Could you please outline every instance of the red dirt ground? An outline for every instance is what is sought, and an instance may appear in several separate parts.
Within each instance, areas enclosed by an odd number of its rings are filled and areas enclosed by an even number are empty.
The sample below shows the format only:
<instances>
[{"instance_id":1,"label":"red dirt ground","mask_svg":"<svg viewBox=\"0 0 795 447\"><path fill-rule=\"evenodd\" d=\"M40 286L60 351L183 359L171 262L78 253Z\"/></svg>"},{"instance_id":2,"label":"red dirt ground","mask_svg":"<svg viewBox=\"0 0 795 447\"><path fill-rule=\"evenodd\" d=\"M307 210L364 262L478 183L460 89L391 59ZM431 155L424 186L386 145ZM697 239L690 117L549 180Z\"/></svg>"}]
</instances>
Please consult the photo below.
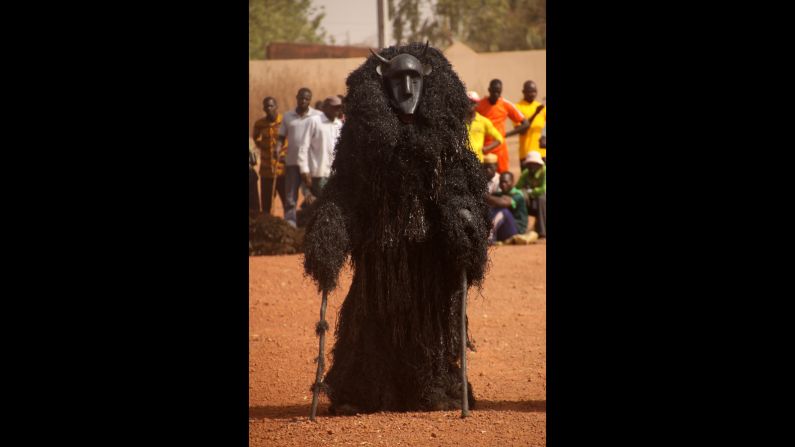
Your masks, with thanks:
<instances>
[{"instance_id":1,"label":"red dirt ground","mask_svg":"<svg viewBox=\"0 0 795 447\"><path fill-rule=\"evenodd\" d=\"M249 446L383 445L426 446L546 446L546 244L542 241L531 246L503 246L490 249L491 266L481 292L470 288L468 313L470 331L478 351L468 353L469 379L473 386L478 405L469 418L461 420L459 411L416 413L382 413L352 416L329 416L327 399L321 400L316 424L308 421L312 396L309 389L314 380L318 340L313 330L319 315L320 296L311 281L302 275L301 255L250 257L250 311ZM351 282L350 270L343 271L340 287L330 295L327 317L332 328L336 326L337 313ZM333 332L326 342L327 356L333 344Z\"/></svg>"}]
</instances>

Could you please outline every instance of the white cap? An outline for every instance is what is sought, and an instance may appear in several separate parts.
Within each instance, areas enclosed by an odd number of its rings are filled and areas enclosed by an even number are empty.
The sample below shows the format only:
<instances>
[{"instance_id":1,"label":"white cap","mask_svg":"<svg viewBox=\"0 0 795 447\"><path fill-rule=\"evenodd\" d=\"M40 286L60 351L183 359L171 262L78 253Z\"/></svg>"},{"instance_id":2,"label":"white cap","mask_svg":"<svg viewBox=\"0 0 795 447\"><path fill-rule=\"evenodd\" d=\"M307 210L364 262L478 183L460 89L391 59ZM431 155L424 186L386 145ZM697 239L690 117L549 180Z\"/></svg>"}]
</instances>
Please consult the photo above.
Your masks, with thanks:
<instances>
[{"instance_id":1,"label":"white cap","mask_svg":"<svg viewBox=\"0 0 795 447\"><path fill-rule=\"evenodd\" d=\"M535 151L530 151L523 161L524 164L529 163L534 163L542 165L544 165L544 162L540 153L541 152Z\"/></svg>"}]
</instances>

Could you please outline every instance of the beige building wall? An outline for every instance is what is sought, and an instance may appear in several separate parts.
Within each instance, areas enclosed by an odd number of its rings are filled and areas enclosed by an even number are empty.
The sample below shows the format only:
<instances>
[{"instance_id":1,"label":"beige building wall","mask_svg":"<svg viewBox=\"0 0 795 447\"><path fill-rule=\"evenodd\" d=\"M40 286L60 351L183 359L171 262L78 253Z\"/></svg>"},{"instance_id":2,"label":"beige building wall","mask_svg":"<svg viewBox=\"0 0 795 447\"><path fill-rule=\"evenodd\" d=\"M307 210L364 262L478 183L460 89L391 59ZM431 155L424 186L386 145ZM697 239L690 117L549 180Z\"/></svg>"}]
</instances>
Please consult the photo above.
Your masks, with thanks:
<instances>
[{"instance_id":1,"label":"beige building wall","mask_svg":"<svg viewBox=\"0 0 795 447\"><path fill-rule=\"evenodd\" d=\"M262 107L262 99L266 96L273 96L277 100L280 112L294 108L297 90L302 87L309 87L313 92L313 103L328 96L339 94L346 95L345 78L365 61L364 57L344 59L253 60L249 62L249 130L257 119L263 116ZM517 102L522 98L521 92L523 81L534 80L538 86L539 100L546 96L546 50L487 53L476 53L461 43L455 43L444 52L446 56L466 86L467 90L475 90L482 96L487 95L488 82L496 77L503 81L503 96L510 101Z\"/></svg>"}]
</instances>

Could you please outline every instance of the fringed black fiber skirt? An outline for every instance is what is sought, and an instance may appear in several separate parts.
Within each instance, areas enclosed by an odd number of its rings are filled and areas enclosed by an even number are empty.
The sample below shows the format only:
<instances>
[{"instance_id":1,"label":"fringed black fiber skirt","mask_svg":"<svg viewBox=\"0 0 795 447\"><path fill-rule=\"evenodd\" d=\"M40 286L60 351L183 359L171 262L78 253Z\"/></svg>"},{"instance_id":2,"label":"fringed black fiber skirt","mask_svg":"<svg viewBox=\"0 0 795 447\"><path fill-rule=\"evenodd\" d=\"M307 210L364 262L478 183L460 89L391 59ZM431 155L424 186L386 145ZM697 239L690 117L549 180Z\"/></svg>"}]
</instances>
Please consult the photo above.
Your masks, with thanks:
<instances>
[{"instance_id":1,"label":"fringed black fiber skirt","mask_svg":"<svg viewBox=\"0 0 795 447\"><path fill-rule=\"evenodd\" d=\"M462 387L460 365L460 308L462 293L459 273L448 267L429 243L403 245L379 251L369 250L367 256L361 251L352 255L354 272L351 288L340 310L332 356L333 363L324 380L324 388L331 401L331 412L335 414L349 414L358 412L448 410L460 408ZM475 401L468 383L469 405L474 409Z\"/></svg>"}]
</instances>

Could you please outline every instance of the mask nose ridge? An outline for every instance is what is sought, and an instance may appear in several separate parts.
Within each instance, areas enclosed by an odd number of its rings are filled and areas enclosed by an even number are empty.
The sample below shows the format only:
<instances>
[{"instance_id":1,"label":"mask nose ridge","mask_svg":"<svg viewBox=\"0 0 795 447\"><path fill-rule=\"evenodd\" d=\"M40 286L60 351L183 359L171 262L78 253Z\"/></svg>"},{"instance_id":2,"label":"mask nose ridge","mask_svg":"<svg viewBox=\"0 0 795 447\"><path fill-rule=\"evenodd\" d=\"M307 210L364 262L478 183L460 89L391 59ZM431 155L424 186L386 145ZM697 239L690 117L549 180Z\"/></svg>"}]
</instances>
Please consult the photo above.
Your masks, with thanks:
<instances>
[{"instance_id":1,"label":"mask nose ridge","mask_svg":"<svg viewBox=\"0 0 795 447\"><path fill-rule=\"evenodd\" d=\"M411 84L411 79L410 75L406 74L405 76L404 74L404 80L405 92L406 96L412 96L413 94Z\"/></svg>"}]
</instances>

